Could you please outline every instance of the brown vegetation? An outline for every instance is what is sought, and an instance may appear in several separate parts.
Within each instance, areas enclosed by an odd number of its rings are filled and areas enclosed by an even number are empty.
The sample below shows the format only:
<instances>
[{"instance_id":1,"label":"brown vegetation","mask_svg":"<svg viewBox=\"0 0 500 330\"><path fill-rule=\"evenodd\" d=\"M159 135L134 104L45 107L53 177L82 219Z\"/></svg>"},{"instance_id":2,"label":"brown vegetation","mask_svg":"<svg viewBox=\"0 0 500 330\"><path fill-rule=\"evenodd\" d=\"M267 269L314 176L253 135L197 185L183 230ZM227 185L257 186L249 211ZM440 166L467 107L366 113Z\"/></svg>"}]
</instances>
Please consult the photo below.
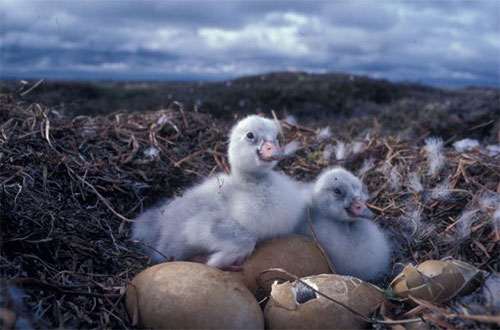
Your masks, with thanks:
<instances>
[{"instance_id":1,"label":"brown vegetation","mask_svg":"<svg viewBox=\"0 0 500 330\"><path fill-rule=\"evenodd\" d=\"M18 94L1 94L0 123L0 193L2 306L29 320L38 327L57 327L128 328L132 324L124 309L123 296L127 283L148 264L148 259L129 238L130 218L162 197L167 198L216 171L227 171L226 144L228 130L234 120L225 119L172 102L166 109L139 113L116 112L100 116L67 116L39 103L20 98ZM361 131L352 117L344 120L344 125L337 119L323 120L320 125L333 127L333 137L318 139L315 119L296 125L281 121L285 142L297 140L302 144L295 157L280 164L280 169L296 179L311 180L326 166L341 165L361 176L372 194L371 207L377 214L376 221L390 232L397 247L393 275L376 284L386 286L405 264L449 256L469 263L489 273L499 273L500 245L500 221L493 216L500 191L500 155L481 147L460 153L445 144L442 165L433 176L429 174L429 157L422 147L425 137L441 130L428 115L421 121L411 115L405 116L396 111L389 120L390 111L382 106L382 112L359 115L365 129ZM408 307L395 301L392 319L422 316L424 321L436 326L492 326L481 318L461 317L466 314L478 314L455 300L435 308L424 306L408 315ZM499 90L492 90L492 99L482 98L478 109L455 119L457 128L443 128L451 138L456 132L464 133L459 123L476 123L469 132L480 135L483 143L496 142L494 101ZM387 122L397 123L403 117L415 121L413 140L390 136L384 132ZM339 146L340 138L355 150L338 159L329 156L329 152ZM9 289L11 285L23 288L25 310L20 309ZM478 300L480 315L489 316L499 312L490 308L484 297ZM419 104L415 99L413 106L434 115L440 111ZM401 99L390 104L391 109L411 107ZM409 178L416 178L421 185L421 189ZM447 119L454 115L444 112ZM325 111L322 118L330 118Z\"/></svg>"}]
</instances>

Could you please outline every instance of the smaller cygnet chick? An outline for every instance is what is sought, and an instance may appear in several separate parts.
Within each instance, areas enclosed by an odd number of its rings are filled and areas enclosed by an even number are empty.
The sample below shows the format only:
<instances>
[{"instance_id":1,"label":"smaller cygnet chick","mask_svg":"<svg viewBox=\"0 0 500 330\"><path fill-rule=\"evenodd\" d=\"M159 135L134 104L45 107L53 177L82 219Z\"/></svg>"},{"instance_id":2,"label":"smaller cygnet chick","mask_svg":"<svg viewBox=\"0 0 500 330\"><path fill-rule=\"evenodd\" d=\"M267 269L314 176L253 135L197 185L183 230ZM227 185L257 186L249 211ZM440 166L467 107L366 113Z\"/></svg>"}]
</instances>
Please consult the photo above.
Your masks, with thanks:
<instances>
[{"instance_id":1,"label":"smaller cygnet chick","mask_svg":"<svg viewBox=\"0 0 500 330\"><path fill-rule=\"evenodd\" d=\"M274 121L256 116L249 116L236 124L230 135L228 154L231 175L219 174L190 189L183 195L149 210L140 215L132 228L132 238L138 240L151 247L145 249L156 263L172 257L176 260L202 260L212 267L227 268L240 262L254 251L255 244L263 240L293 233L301 218L306 205L300 189L296 182L272 170L278 161L284 157L280 150L278 140L278 129Z\"/></svg>"},{"instance_id":2,"label":"smaller cygnet chick","mask_svg":"<svg viewBox=\"0 0 500 330\"><path fill-rule=\"evenodd\" d=\"M373 218L373 213L365 206L368 195L359 179L349 172L341 168L333 168L322 173L310 189L310 211L311 219L318 241L328 255L339 274L357 277L363 280L374 280L388 273L391 261L391 248L386 236L376 224L368 219ZM308 219L304 220L299 228L299 233L313 238L309 226Z\"/></svg>"}]
</instances>

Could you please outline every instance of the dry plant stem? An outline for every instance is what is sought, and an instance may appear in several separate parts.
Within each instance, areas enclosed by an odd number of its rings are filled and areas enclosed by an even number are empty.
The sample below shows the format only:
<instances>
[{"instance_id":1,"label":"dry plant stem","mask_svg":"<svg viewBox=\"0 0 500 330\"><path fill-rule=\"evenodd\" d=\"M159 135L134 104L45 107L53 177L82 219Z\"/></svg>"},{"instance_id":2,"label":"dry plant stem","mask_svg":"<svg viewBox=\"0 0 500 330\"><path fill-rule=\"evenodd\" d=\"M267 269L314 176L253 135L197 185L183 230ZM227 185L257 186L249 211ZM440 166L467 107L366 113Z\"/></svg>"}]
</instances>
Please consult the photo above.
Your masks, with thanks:
<instances>
[{"instance_id":1,"label":"dry plant stem","mask_svg":"<svg viewBox=\"0 0 500 330\"><path fill-rule=\"evenodd\" d=\"M500 324L500 316L481 315L459 314L454 313L450 313L443 309L438 307L427 301L420 299L414 297L410 295L409 298L413 301L419 305L431 310L441 315L446 318L457 318L478 321L483 322Z\"/></svg>"},{"instance_id":2,"label":"dry plant stem","mask_svg":"<svg viewBox=\"0 0 500 330\"><path fill-rule=\"evenodd\" d=\"M10 283L18 285L22 287L31 286L57 292L60 294L78 295L95 297L100 298L106 298L104 297L113 298L119 298L122 296L119 294L102 294L93 292L81 291L74 291L67 289L61 288L61 286L55 286L37 279L33 278L19 278L10 280Z\"/></svg>"},{"instance_id":3,"label":"dry plant stem","mask_svg":"<svg viewBox=\"0 0 500 330\"><path fill-rule=\"evenodd\" d=\"M429 322L432 322L441 327L444 329L452 329L454 330L458 328L454 326L453 325L438 318L434 316L427 312L425 313L423 313L421 317L425 320Z\"/></svg>"},{"instance_id":4,"label":"dry plant stem","mask_svg":"<svg viewBox=\"0 0 500 330\"><path fill-rule=\"evenodd\" d=\"M65 161L64 164L69 172L79 179L83 183L91 189L97 196L106 206L110 211L123 221L133 222L133 220L127 218L115 211L110 202L106 199L98 192L94 186L89 183L73 171L69 165ZM61 159L66 159L52 144L50 140L50 135L49 131L50 123L45 113L41 109L43 116L46 120L45 130L41 132L43 137L44 136L50 146L57 154L61 156ZM45 137L43 133L43 132L45 132ZM135 145L134 148L135 150Z\"/></svg>"},{"instance_id":5,"label":"dry plant stem","mask_svg":"<svg viewBox=\"0 0 500 330\"><path fill-rule=\"evenodd\" d=\"M134 222L134 220L126 218L117 212L115 211L110 202L99 193L94 186L89 183L77 174L65 163L66 166L69 172L70 172L78 179L84 184L89 187L106 206L109 210L119 218L124 221L129 222Z\"/></svg>"},{"instance_id":6,"label":"dry plant stem","mask_svg":"<svg viewBox=\"0 0 500 330\"><path fill-rule=\"evenodd\" d=\"M288 123L289 122L283 122L284 124L290 128L293 128L302 131L310 133L312 133L316 134L316 131L312 129L306 127L300 126L296 124L293 125Z\"/></svg>"},{"instance_id":7,"label":"dry plant stem","mask_svg":"<svg viewBox=\"0 0 500 330\"><path fill-rule=\"evenodd\" d=\"M480 128L493 124L495 121L496 120L491 120L486 122L485 122L477 125L469 129L469 131L472 131L477 129Z\"/></svg>"},{"instance_id":8,"label":"dry plant stem","mask_svg":"<svg viewBox=\"0 0 500 330\"><path fill-rule=\"evenodd\" d=\"M284 138L284 135L282 127L280 123L280 121L276 115L275 111L273 110L271 110L272 115L275 123L278 128L281 138Z\"/></svg>"},{"instance_id":9,"label":"dry plant stem","mask_svg":"<svg viewBox=\"0 0 500 330\"><path fill-rule=\"evenodd\" d=\"M26 96L28 94L41 84L44 80L45 79L41 79L39 80L29 88L25 91L22 92L18 95L22 96Z\"/></svg>"},{"instance_id":10,"label":"dry plant stem","mask_svg":"<svg viewBox=\"0 0 500 330\"><path fill-rule=\"evenodd\" d=\"M386 325L401 324L412 323L421 321L421 319L411 319L392 321L375 320L370 318L366 317L357 311L346 305L330 297L318 290L314 288L304 281L297 276L281 268L271 268L260 273L263 274L270 272L279 272L283 273L306 286L312 290L316 293L329 300L341 306L349 311L354 314L358 318L370 323L379 324L388 324Z\"/></svg>"},{"instance_id":11,"label":"dry plant stem","mask_svg":"<svg viewBox=\"0 0 500 330\"><path fill-rule=\"evenodd\" d=\"M206 153L218 156L220 157L224 157L226 155L212 150L199 150L193 153L174 163L174 167L178 167L183 163L190 161L191 159L196 157L202 154Z\"/></svg>"},{"instance_id":12,"label":"dry plant stem","mask_svg":"<svg viewBox=\"0 0 500 330\"><path fill-rule=\"evenodd\" d=\"M309 228L313 236L314 241L316 245L322 254L324 259L325 259L332 274L337 274L337 272L327 253L326 253L322 247L319 243L312 223L312 218L310 212L310 205L308 204L307 203L306 208L307 216Z\"/></svg>"},{"instance_id":13,"label":"dry plant stem","mask_svg":"<svg viewBox=\"0 0 500 330\"><path fill-rule=\"evenodd\" d=\"M138 241L132 241L134 242L142 245L154 251L159 254L164 258L165 262L170 261L172 261L172 258L167 256L161 252L150 245L144 242Z\"/></svg>"}]
</instances>

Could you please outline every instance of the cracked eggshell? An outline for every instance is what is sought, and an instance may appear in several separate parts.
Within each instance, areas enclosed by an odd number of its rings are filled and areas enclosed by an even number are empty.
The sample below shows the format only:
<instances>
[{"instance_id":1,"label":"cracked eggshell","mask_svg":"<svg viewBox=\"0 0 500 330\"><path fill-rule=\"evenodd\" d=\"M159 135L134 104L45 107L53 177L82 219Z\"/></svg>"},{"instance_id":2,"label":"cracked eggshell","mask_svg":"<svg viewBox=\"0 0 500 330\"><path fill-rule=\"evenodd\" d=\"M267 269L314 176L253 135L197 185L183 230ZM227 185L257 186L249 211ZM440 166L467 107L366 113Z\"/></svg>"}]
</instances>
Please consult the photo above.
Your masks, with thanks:
<instances>
[{"instance_id":1,"label":"cracked eggshell","mask_svg":"<svg viewBox=\"0 0 500 330\"><path fill-rule=\"evenodd\" d=\"M399 275L390 284L394 293L399 297L406 298L410 295L416 298L436 303L439 303L452 298L458 295L464 295L472 292L483 279L483 273L479 270L471 265L457 260L449 259L447 260L427 260L415 267L411 264L407 265Z\"/></svg>"},{"instance_id":2,"label":"cracked eggshell","mask_svg":"<svg viewBox=\"0 0 500 330\"><path fill-rule=\"evenodd\" d=\"M133 279L126 292L126 308L133 322L142 328L226 328L237 329L250 328L263 329L264 324L262 312L255 298L244 285L230 277L224 272L200 263L186 262L168 262L148 268L141 272Z\"/></svg>"},{"instance_id":3,"label":"cracked eggshell","mask_svg":"<svg viewBox=\"0 0 500 330\"><path fill-rule=\"evenodd\" d=\"M282 273L276 272L271 272L260 275L263 271L272 268L281 268L299 277L331 273L328 263L318 247L313 241L303 236L295 235L290 237L275 239L261 243L250 257L243 263L243 271L229 273L232 277L240 281L260 300L269 295L272 283L279 278L281 282L294 279Z\"/></svg>"},{"instance_id":4,"label":"cracked eggshell","mask_svg":"<svg viewBox=\"0 0 500 330\"><path fill-rule=\"evenodd\" d=\"M367 323L343 307L318 294L300 282L294 282L276 283L272 285L271 298L264 311L264 315L267 328L272 329L294 328L299 329L323 329L362 328L366 327ZM368 318L371 316L372 310L385 301L385 297L373 286L354 277L330 274L302 278L304 282L331 298L343 303Z\"/></svg>"}]
</instances>

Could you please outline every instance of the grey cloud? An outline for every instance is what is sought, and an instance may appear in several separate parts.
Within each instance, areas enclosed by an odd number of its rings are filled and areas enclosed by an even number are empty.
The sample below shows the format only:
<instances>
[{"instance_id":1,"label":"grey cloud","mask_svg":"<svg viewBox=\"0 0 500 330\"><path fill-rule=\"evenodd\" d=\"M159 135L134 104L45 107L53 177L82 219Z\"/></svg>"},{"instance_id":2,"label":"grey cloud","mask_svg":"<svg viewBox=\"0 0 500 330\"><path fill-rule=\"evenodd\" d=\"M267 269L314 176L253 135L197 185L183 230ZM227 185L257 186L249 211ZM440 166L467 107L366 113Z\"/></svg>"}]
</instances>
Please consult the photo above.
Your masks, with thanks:
<instances>
[{"instance_id":1,"label":"grey cloud","mask_svg":"<svg viewBox=\"0 0 500 330\"><path fill-rule=\"evenodd\" d=\"M140 27L175 26L181 26L191 29L202 26L207 27L237 28L243 26L249 22L257 20L267 13L276 12L292 11L304 13L317 13L324 4L320 1L307 2L303 1L219 1L210 0L200 1L191 0L147 1L81 1L50 0L50 1L21 1L15 5L11 5L12 11L21 12L29 11L31 18L39 19L56 18L58 13L66 13L80 18L86 22L96 24L100 26L127 25L132 27L136 24L140 24ZM22 27L23 23L16 19L9 21L6 14L8 27ZM57 24L54 19L52 23Z\"/></svg>"},{"instance_id":2,"label":"grey cloud","mask_svg":"<svg viewBox=\"0 0 500 330\"><path fill-rule=\"evenodd\" d=\"M0 13L0 46L3 75L50 74L51 70L69 78L94 77L129 77L158 79L162 77L208 78L213 79L293 68L298 70L351 72L395 80L434 82L450 85L479 84L499 86L500 27L499 18L500 3L496 1L429 1L407 2L383 1L372 2L360 1L103 1L4 1Z\"/></svg>"},{"instance_id":3,"label":"grey cloud","mask_svg":"<svg viewBox=\"0 0 500 330\"><path fill-rule=\"evenodd\" d=\"M382 2L352 2L333 1L328 4L324 11L323 17L325 22L329 22L334 25L346 26L376 30L385 30L395 25L399 19L395 13Z\"/></svg>"}]
</instances>

